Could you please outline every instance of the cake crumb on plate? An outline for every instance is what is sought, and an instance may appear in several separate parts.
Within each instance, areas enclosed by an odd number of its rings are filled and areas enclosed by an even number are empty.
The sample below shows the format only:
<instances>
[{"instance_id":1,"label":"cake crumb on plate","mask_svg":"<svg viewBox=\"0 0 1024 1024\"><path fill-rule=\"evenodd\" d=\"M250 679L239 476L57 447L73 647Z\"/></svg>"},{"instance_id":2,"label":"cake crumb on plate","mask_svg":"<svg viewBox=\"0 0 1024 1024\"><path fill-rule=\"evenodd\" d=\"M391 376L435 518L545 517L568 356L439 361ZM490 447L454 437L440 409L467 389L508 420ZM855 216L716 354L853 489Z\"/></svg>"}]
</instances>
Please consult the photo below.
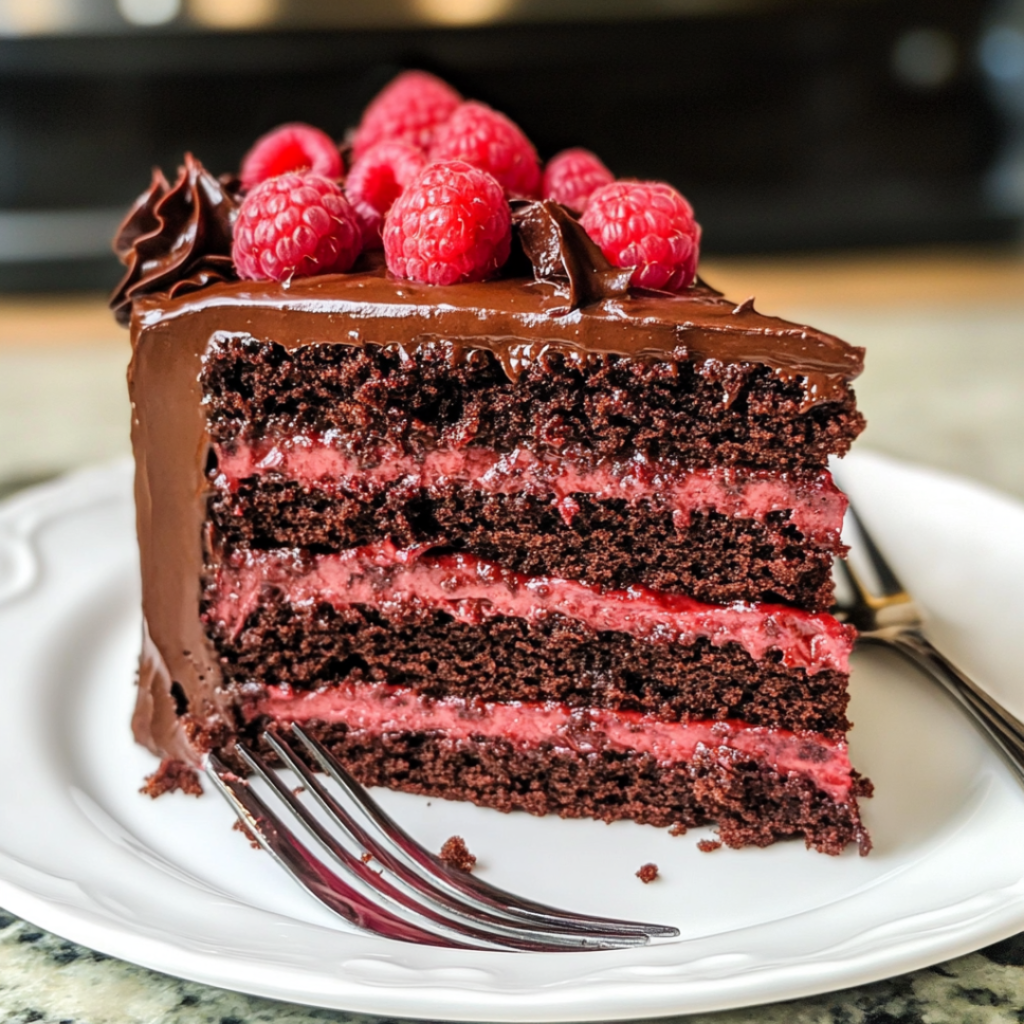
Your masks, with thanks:
<instances>
[{"instance_id":1,"label":"cake crumb on plate","mask_svg":"<svg viewBox=\"0 0 1024 1024\"><path fill-rule=\"evenodd\" d=\"M154 773L146 777L144 783L139 792L147 795L154 799L166 793L180 790L188 795L201 796L203 792L197 772L182 761L170 758L165 758Z\"/></svg>"},{"instance_id":2,"label":"cake crumb on plate","mask_svg":"<svg viewBox=\"0 0 1024 1024\"><path fill-rule=\"evenodd\" d=\"M469 850L462 836L451 836L443 845L440 852L440 859L446 866L469 873L474 869L477 859Z\"/></svg>"},{"instance_id":3,"label":"cake crumb on plate","mask_svg":"<svg viewBox=\"0 0 1024 1024\"><path fill-rule=\"evenodd\" d=\"M644 883L649 884L659 877L659 870L657 865L653 863L646 863L636 872L636 876Z\"/></svg>"}]
</instances>

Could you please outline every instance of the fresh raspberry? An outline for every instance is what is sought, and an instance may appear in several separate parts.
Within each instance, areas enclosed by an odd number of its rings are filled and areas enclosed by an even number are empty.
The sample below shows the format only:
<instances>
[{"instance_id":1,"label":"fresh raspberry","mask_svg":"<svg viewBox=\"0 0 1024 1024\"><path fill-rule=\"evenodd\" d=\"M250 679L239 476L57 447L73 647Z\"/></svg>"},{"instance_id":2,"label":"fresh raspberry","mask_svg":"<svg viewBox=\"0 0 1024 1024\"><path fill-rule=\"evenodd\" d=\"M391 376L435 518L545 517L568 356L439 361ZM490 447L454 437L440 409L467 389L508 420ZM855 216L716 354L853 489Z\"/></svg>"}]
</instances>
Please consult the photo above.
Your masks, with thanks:
<instances>
[{"instance_id":1,"label":"fresh raspberry","mask_svg":"<svg viewBox=\"0 0 1024 1024\"><path fill-rule=\"evenodd\" d=\"M534 148L518 126L502 114L479 102L472 101L461 104L444 124L438 128L430 154L431 161L462 160L491 174L512 198L536 198L540 190L541 176L538 158Z\"/></svg>"},{"instance_id":2,"label":"fresh raspberry","mask_svg":"<svg viewBox=\"0 0 1024 1024\"><path fill-rule=\"evenodd\" d=\"M699 257L700 227L694 220L692 207L678 191L663 182L622 182L604 185L592 193L581 220L582 226L612 264L619 267L634 267L630 283L634 286L675 291L684 289L693 282Z\"/></svg>"},{"instance_id":3,"label":"fresh raspberry","mask_svg":"<svg viewBox=\"0 0 1024 1024\"><path fill-rule=\"evenodd\" d=\"M282 281L294 277L347 271L361 252L361 230L356 214L336 183L319 175L289 173L268 180L255 187L243 200L235 225L232 254L237 272L244 279Z\"/></svg>"},{"instance_id":4,"label":"fresh raspberry","mask_svg":"<svg viewBox=\"0 0 1024 1024\"><path fill-rule=\"evenodd\" d=\"M340 178L343 173L343 162L338 146L327 134L316 128L302 123L284 124L260 137L243 159L240 175L243 188L249 189L270 178L289 172L309 171L327 178Z\"/></svg>"},{"instance_id":5,"label":"fresh raspberry","mask_svg":"<svg viewBox=\"0 0 1024 1024\"><path fill-rule=\"evenodd\" d=\"M549 160L544 170L542 193L544 199L553 200L562 204L578 214L583 211L590 196L597 188L614 181L614 176L595 154L583 148L572 148L561 151Z\"/></svg>"},{"instance_id":6,"label":"fresh raspberry","mask_svg":"<svg viewBox=\"0 0 1024 1024\"><path fill-rule=\"evenodd\" d=\"M453 88L434 75L421 71L407 71L397 76L370 102L352 139L353 155L357 160L373 146L381 141L404 141L427 150L432 142L436 128L446 120L463 99Z\"/></svg>"},{"instance_id":7,"label":"fresh raspberry","mask_svg":"<svg viewBox=\"0 0 1024 1024\"><path fill-rule=\"evenodd\" d=\"M424 167L426 160L422 150L407 143L392 141L379 143L371 148L353 164L345 184L346 194L356 212L362 227L364 248L380 248L382 243L380 230L386 213L405 188Z\"/></svg>"},{"instance_id":8,"label":"fresh raspberry","mask_svg":"<svg viewBox=\"0 0 1024 1024\"><path fill-rule=\"evenodd\" d=\"M394 203L385 220L382 234L387 268L397 276L431 284L448 285L463 281L481 280L495 273L509 257L511 238L511 215L502 188L492 176L459 160L429 164Z\"/></svg>"}]
</instances>

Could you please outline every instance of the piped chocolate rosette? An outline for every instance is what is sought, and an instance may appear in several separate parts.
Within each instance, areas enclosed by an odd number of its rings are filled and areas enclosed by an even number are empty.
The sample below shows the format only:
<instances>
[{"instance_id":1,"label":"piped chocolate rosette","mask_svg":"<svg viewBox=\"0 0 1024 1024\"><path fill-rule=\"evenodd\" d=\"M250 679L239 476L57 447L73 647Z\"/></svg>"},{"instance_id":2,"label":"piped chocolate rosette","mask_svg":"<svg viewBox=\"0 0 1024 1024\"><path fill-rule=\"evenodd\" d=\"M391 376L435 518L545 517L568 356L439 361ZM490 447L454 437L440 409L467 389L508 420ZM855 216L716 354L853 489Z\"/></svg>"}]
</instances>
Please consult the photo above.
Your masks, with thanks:
<instances>
[{"instance_id":1,"label":"piped chocolate rosette","mask_svg":"<svg viewBox=\"0 0 1024 1024\"><path fill-rule=\"evenodd\" d=\"M216 180L189 157L173 187L159 176L133 209L116 244L129 269L114 298L118 313L132 312L134 429L145 629L135 736L164 758L194 763L203 750L258 744L262 729L300 721L365 782L513 810L687 827L714 821L726 845L763 845L792 835L827 853L870 845L856 803L871 787L851 766L846 745L849 659L854 634L828 614L845 501L826 469L864 427L850 386L864 353L825 333L731 302L697 278L700 230L684 197L668 184L617 180L592 153L569 149L542 165L524 133L505 117L422 72L407 72L377 96L343 148L309 125L284 125L257 142L234 179Z\"/></svg>"}]
</instances>

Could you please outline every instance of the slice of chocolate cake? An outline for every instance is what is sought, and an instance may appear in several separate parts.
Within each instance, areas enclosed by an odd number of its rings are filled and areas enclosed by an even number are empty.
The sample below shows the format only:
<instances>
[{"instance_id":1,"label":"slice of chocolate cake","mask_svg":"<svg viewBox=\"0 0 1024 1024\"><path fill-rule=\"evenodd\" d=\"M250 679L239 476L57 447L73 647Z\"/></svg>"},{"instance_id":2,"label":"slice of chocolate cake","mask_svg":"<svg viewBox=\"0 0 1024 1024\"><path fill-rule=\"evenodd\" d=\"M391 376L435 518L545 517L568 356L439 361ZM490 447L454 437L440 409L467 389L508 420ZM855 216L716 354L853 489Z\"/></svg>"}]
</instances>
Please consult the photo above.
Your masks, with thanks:
<instances>
[{"instance_id":1,"label":"slice of chocolate cake","mask_svg":"<svg viewBox=\"0 0 1024 1024\"><path fill-rule=\"evenodd\" d=\"M862 352L828 335L735 305L691 276L638 287L639 265L614 266L588 235L601 233L553 202L517 203L498 241L501 209L481 224L473 267L442 284L396 277L392 227L410 224L412 200L439 166L426 164L384 220L385 255L365 250L348 272L336 274L338 252L276 280L235 280L225 244L240 196L189 161L173 189L160 178L134 209L118 245L130 268L115 303L131 313L134 358L130 372L145 624L134 735L161 756L195 764L203 751L259 743L262 730L299 721L366 782L510 810L691 826L714 821L727 845L765 844L794 834L825 853L868 843L855 799L870 789L850 766L845 739L850 631L827 613L845 500L828 475L827 458L844 453L863 426L849 383L861 370ZM235 230L234 267L261 265L246 223L263 184L246 194ZM345 217L303 184L288 186ZM418 275L406 236L404 274Z\"/></svg>"}]
</instances>

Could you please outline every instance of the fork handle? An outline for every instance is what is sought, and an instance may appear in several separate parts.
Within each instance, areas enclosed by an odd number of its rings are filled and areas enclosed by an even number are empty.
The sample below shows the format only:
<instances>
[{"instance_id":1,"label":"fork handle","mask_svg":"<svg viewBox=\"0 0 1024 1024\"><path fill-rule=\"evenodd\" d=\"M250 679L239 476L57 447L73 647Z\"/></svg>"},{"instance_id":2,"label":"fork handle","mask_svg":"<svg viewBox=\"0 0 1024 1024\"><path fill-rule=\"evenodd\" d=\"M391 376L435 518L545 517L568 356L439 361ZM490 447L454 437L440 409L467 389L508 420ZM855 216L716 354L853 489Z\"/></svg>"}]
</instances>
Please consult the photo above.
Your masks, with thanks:
<instances>
[{"instance_id":1,"label":"fork handle","mask_svg":"<svg viewBox=\"0 0 1024 1024\"><path fill-rule=\"evenodd\" d=\"M904 626L878 632L862 639L879 643L897 650L944 687L972 717L1003 755L1021 782L1024 783L1024 724L979 687L972 679L935 648L919 628Z\"/></svg>"}]
</instances>

